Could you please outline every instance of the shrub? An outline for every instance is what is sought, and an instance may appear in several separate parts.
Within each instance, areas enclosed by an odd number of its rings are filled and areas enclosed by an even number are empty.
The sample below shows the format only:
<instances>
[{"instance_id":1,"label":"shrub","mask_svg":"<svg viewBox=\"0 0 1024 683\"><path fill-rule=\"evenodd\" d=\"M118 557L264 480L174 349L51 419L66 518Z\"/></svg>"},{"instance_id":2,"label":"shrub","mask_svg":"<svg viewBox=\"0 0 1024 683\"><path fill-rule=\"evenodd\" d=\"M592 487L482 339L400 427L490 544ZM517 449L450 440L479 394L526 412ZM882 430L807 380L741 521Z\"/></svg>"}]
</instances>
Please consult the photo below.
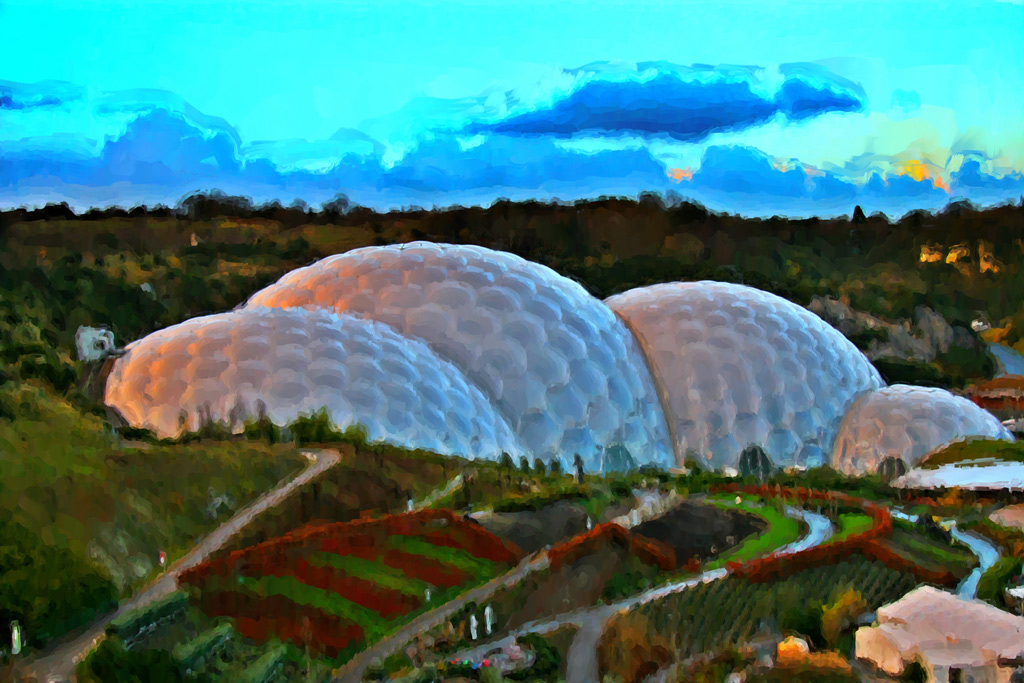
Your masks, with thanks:
<instances>
[{"instance_id":1,"label":"shrub","mask_svg":"<svg viewBox=\"0 0 1024 683\"><path fill-rule=\"evenodd\" d=\"M551 680L557 676L561 663L561 656L557 649L546 641L542 636L533 633L524 635L518 639L519 644L533 650L535 657L534 663L526 670L510 672L504 678L513 681Z\"/></svg>"},{"instance_id":2,"label":"shrub","mask_svg":"<svg viewBox=\"0 0 1024 683\"><path fill-rule=\"evenodd\" d=\"M79 664L76 677L80 683L109 683L114 680L120 683L184 683L192 679L182 672L181 668L169 652L161 650L127 650L117 637L108 637Z\"/></svg>"},{"instance_id":3,"label":"shrub","mask_svg":"<svg viewBox=\"0 0 1024 683\"><path fill-rule=\"evenodd\" d=\"M845 630L855 623L856 619L867 610L867 605L860 593L852 588L848 588L841 593L829 604L822 608L821 625L822 636L829 645L834 647Z\"/></svg>"},{"instance_id":4,"label":"shrub","mask_svg":"<svg viewBox=\"0 0 1024 683\"><path fill-rule=\"evenodd\" d=\"M902 683L926 683L928 680L928 675L926 669L919 661L915 659L905 667L903 673L899 679Z\"/></svg>"},{"instance_id":5,"label":"shrub","mask_svg":"<svg viewBox=\"0 0 1024 683\"><path fill-rule=\"evenodd\" d=\"M977 592L977 598L988 602L1001 608L1004 604L1002 593L1009 583L1012 577L1021 574L1022 560L1017 557L1005 557L1000 559L982 575L979 581Z\"/></svg>"}]
</instances>

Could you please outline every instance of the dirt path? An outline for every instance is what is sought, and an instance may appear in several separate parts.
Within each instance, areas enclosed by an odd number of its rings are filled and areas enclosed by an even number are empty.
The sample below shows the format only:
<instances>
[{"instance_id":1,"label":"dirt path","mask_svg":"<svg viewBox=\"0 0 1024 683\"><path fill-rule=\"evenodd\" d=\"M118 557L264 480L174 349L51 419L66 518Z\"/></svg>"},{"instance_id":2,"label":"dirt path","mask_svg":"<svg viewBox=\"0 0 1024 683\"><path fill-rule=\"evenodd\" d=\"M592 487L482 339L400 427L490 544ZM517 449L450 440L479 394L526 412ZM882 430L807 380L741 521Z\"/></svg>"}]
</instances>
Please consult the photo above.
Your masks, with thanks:
<instances>
[{"instance_id":1,"label":"dirt path","mask_svg":"<svg viewBox=\"0 0 1024 683\"><path fill-rule=\"evenodd\" d=\"M424 510L432 506L435 502L444 498L462 486L463 480L463 476L459 473L443 487L433 490L421 501L413 505L410 511L415 511Z\"/></svg>"},{"instance_id":2,"label":"dirt path","mask_svg":"<svg viewBox=\"0 0 1024 683\"><path fill-rule=\"evenodd\" d=\"M75 680L75 669L79 660L100 643L107 625L121 615L149 604L172 593L177 588L177 578L181 572L198 564L241 530L258 515L279 503L290 494L339 462L341 457L337 450L330 449L302 451L313 462L295 477L279 485L240 510L235 515L197 543L189 552L128 601L121 604L116 611L98 619L88 626L84 633L57 642L39 654L21 664L21 676L26 679L34 678L41 683Z\"/></svg>"}]
</instances>

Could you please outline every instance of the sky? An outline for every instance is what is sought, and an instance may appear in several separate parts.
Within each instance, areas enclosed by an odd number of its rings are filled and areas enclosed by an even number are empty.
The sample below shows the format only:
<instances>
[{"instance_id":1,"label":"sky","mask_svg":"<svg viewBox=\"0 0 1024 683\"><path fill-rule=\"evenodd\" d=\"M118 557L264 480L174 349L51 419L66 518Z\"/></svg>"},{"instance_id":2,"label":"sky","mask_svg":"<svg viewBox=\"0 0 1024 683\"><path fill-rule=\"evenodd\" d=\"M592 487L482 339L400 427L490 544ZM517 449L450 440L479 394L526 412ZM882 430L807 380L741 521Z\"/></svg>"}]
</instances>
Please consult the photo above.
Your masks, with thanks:
<instances>
[{"instance_id":1,"label":"sky","mask_svg":"<svg viewBox=\"0 0 1024 683\"><path fill-rule=\"evenodd\" d=\"M752 215L828 215L849 213L854 205L897 214L965 198L984 205L1017 200L1024 194L1024 4L1017 2L574 2L456 1L296 2L190 0L167 2L0 2L0 207L69 201L74 207L174 203L191 191L216 189L266 200L322 202L342 192L357 203L379 208L489 203L497 199L563 199L671 191L721 210Z\"/></svg>"}]
</instances>

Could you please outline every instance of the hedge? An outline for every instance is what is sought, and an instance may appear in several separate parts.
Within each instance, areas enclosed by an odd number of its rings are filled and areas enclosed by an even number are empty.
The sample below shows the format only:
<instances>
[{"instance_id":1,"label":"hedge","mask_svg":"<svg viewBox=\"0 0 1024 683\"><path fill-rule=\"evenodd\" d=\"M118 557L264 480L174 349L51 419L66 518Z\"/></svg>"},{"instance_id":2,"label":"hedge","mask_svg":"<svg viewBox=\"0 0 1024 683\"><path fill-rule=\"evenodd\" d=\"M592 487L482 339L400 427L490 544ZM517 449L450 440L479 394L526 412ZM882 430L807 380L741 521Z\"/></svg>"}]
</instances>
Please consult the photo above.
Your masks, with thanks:
<instances>
[{"instance_id":1,"label":"hedge","mask_svg":"<svg viewBox=\"0 0 1024 683\"><path fill-rule=\"evenodd\" d=\"M675 552L673 548L659 541L639 536L612 522L608 522L596 526L584 534L578 535L548 551L548 558L552 568L556 569L595 551L604 545L613 542L626 548L646 563L656 566L664 571L675 569L677 565Z\"/></svg>"},{"instance_id":2,"label":"hedge","mask_svg":"<svg viewBox=\"0 0 1024 683\"><path fill-rule=\"evenodd\" d=\"M276 676L285 663L289 648L283 644L278 644L267 651L243 671L239 677L239 683L267 683Z\"/></svg>"},{"instance_id":3,"label":"hedge","mask_svg":"<svg viewBox=\"0 0 1024 683\"><path fill-rule=\"evenodd\" d=\"M188 593L177 591L141 609L126 613L116 618L104 629L108 635L117 636L127 643L137 638L144 632L150 630L157 624L175 616L186 608L189 598Z\"/></svg>"}]
</instances>

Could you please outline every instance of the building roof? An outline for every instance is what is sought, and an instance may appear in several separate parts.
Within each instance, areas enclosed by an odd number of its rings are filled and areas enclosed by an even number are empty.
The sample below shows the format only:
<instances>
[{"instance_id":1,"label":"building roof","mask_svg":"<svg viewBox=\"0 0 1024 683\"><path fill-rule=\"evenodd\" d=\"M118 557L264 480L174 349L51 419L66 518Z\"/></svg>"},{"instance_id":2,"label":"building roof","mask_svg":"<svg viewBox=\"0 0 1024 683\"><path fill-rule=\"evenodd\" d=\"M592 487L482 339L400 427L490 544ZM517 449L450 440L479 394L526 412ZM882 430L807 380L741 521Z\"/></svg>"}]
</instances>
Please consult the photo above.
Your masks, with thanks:
<instances>
[{"instance_id":1,"label":"building roof","mask_svg":"<svg viewBox=\"0 0 1024 683\"><path fill-rule=\"evenodd\" d=\"M918 651L925 655L933 665L982 665L999 658L1013 659L1024 655L1024 617L1016 616L983 602L963 598L929 586L922 586L910 592L898 601L880 608L877 613L878 628L901 652Z\"/></svg>"}]
</instances>

